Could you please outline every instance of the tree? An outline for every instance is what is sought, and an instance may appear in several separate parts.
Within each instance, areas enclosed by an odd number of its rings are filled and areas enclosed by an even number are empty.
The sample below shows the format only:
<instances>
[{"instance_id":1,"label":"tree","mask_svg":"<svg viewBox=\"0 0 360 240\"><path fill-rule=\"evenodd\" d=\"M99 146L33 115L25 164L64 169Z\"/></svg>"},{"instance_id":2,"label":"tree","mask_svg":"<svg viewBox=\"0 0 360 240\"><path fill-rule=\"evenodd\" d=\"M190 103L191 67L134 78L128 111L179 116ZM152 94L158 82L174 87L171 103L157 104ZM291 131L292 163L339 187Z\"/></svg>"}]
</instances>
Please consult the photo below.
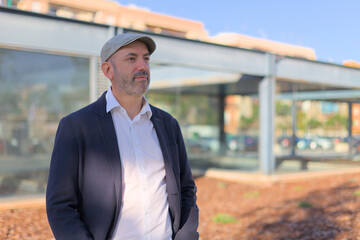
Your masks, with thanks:
<instances>
[{"instance_id":1,"label":"tree","mask_svg":"<svg viewBox=\"0 0 360 240\"><path fill-rule=\"evenodd\" d=\"M243 116L240 117L240 127L244 130L245 130L251 127L254 123L258 123L259 117L259 105L255 104L253 104L253 109L252 116L249 117Z\"/></svg>"},{"instance_id":2,"label":"tree","mask_svg":"<svg viewBox=\"0 0 360 240\"><path fill-rule=\"evenodd\" d=\"M325 122L325 126L329 128L347 128L348 126L348 118L343 116L338 113L332 116Z\"/></svg>"},{"instance_id":3,"label":"tree","mask_svg":"<svg viewBox=\"0 0 360 240\"><path fill-rule=\"evenodd\" d=\"M286 116L291 115L291 107L292 109L291 105L284 103L280 101L276 101L276 114L282 116Z\"/></svg>"},{"instance_id":4,"label":"tree","mask_svg":"<svg viewBox=\"0 0 360 240\"><path fill-rule=\"evenodd\" d=\"M315 118L311 118L311 119L307 121L307 127L311 129L315 129L322 126L322 123L316 119Z\"/></svg>"}]
</instances>

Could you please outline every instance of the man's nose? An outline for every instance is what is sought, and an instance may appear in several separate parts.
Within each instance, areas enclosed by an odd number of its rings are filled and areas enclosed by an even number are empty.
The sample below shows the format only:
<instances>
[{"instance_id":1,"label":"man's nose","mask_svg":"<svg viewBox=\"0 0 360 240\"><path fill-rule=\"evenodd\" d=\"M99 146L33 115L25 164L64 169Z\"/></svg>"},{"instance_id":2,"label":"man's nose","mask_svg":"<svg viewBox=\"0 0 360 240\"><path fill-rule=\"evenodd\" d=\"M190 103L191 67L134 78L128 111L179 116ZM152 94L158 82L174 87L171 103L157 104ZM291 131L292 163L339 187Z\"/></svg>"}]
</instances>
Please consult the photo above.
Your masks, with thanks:
<instances>
[{"instance_id":1,"label":"man's nose","mask_svg":"<svg viewBox=\"0 0 360 240\"><path fill-rule=\"evenodd\" d=\"M149 67L149 65L147 61L143 59L142 59L138 61L138 70L147 70Z\"/></svg>"}]
</instances>

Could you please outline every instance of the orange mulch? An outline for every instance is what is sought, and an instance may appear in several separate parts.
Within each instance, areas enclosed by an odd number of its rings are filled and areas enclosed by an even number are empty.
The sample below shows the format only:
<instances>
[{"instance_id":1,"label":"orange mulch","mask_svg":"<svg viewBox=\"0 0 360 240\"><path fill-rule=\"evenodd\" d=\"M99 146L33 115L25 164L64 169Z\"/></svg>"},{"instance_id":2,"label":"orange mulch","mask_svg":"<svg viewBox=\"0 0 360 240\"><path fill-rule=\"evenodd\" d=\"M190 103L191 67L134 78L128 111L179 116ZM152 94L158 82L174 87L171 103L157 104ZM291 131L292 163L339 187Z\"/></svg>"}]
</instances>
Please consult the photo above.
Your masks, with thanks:
<instances>
[{"instance_id":1,"label":"orange mulch","mask_svg":"<svg viewBox=\"0 0 360 240\"><path fill-rule=\"evenodd\" d=\"M200 223L199 227L200 239L205 240L301 240L353 240L360 239L360 219L358 215L360 208L360 173L315 178L311 178L294 182L265 183L237 183L205 177L196 178L196 183L198 187L198 203L200 210ZM48 225L44 207L39 208L8 210L0 210L0 239L5 240L19 239L24 240L49 240L54 238ZM216 221L215 217L219 214L225 214L232 218L229 224L225 221Z\"/></svg>"}]
</instances>

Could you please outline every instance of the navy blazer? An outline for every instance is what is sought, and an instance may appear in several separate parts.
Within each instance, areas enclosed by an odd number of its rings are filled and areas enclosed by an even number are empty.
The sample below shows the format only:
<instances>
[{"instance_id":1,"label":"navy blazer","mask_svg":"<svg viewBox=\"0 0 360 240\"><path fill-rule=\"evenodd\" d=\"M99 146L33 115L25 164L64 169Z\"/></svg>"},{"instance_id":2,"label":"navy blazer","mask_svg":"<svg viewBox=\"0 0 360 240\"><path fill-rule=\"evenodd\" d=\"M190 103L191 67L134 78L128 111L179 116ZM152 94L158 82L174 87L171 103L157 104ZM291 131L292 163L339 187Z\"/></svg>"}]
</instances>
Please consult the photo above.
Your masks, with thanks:
<instances>
[{"instance_id":1,"label":"navy blazer","mask_svg":"<svg viewBox=\"0 0 360 240\"><path fill-rule=\"evenodd\" d=\"M82 240L88 239L101 240L110 239L113 235L121 208L122 190L121 162L115 130L111 114L106 112L105 92L97 101L78 111L67 116L60 121L56 135L51 161L46 196L46 206L49 223L56 239L71 240L71 239ZM169 114L151 105L152 115L151 119L159 140L164 160L166 177L166 186L174 240L194 240L199 238L198 229L198 208L196 204L196 188L189 165L182 135L178 122Z\"/></svg>"}]
</instances>

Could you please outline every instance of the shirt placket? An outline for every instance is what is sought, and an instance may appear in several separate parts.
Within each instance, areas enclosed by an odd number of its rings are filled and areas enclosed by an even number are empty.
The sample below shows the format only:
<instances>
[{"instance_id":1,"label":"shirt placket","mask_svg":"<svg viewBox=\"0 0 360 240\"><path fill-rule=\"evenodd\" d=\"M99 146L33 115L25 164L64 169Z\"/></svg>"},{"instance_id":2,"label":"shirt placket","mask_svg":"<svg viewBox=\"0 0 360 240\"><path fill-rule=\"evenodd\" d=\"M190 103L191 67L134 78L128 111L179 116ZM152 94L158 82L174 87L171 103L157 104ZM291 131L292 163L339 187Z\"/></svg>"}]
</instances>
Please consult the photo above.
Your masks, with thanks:
<instances>
[{"instance_id":1,"label":"shirt placket","mask_svg":"<svg viewBox=\"0 0 360 240\"><path fill-rule=\"evenodd\" d=\"M130 128L133 144L135 155L136 164L138 172L139 178L140 176L141 189L143 198L142 199L142 204L144 227L144 232L143 232L145 240L150 240L149 231L151 230L149 229L150 223L150 216L149 200L148 202L149 196L149 192L146 175L144 158L140 149L140 137L137 133L137 127L138 129L137 123L140 123L136 121L131 123Z\"/></svg>"}]
</instances>

